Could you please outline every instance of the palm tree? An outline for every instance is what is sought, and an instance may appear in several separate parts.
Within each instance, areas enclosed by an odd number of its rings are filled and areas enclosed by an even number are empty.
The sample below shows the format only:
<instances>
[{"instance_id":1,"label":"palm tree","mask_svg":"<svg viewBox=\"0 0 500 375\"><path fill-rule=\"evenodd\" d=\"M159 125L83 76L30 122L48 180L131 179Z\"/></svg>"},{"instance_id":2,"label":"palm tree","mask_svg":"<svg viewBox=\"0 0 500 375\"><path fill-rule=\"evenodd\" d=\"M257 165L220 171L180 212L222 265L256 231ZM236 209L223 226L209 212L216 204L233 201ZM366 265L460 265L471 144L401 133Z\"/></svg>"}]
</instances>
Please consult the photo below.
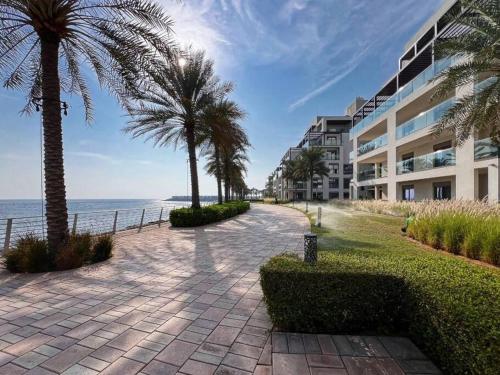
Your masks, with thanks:
<instances>
[{"instance_id":1,"label":"palm tree","mask_svg":"<svg viewBox=\"0 0 500 375\"><path fill-rule=\"evenodd\" d=\"M147 82L142 89L133 94L133 99L137 102L131 105L129 112L132 118L125 130L132 134L133 138L146 136L146 140L152 139L155 146L182 145L187 149L191 174L192 202L192 208L200 208L199 188L197 166L196 147L202 131L205 109L213 103L225 97L233 89L230 83L221 84L219 80L214 74L213 61L205 59L204 52L187 51L168 64L156 61L155 65L149 70Z\"/></svg>"},{"instance_id":2,"label":"palm tree","mask_svg":"<svg viewBox=\"0 0 500 375\"><path fill-rule=\"evenodd\" d=\"M49 248L52 254L59 250L68 235L68 221L64 174L61 106L67 107L61 100L61 91L82 95L88 123L92 120L92 103L89 89L80 68L85 65L94 71L101 86L107 88L125 104L126 93L136 82L141 64L155 51L167 59L171 52L171 45L166 39L172 23L160 6L145 0L0 0L0 78L6 88L23 90L27 95L27 103L23 111L29 113L41 106L43 126L47 233Z\"/></svg>"},{"instance_id":3,"label":"palm tree","mask_svg":"<svg viewBox=\"0 0 500 375\"><path fill-rule=\"evenodd\" d=\"M233 187L233 190L244 181L243 175L247 172L246 164L249 160L246 154L246 147L240 147L236 144L231 147L223 148L221 154L222 170L224 185L224 191L225 201L231 200L231 190Z\"/></svg>"},{"instance_id":4,"label":"palm tree","mask_svg":"<svg viewBox=\"0 0 500 375\"><path fill-rule=\"evenodd\" d=\"M292 181L292 186L295 187L295 183L305 178L303 171L300 164L300 159L295 159L291 160L286 160L283 164L282 172L282 176L287 182L288 187L288 181Z\"/></svg>"},{"instance_id":5,"label":"palm tree","mask_svg":"<svg viewBox=\"0 0 500 375\"><path fill-rule=\"evenodd\" d=\"M498 5L498 0L461 0L464 12L459 7L453 16L452 22L456 24L459 32L438 42L435 48L436 58L451 57L457 57L459 62L435 78L441 81L434 97L443 98L460 86L473 83L482 78L491 77L488 84L482 90L475 90L461 98L448 110L434 129L436 134L448 130L456 134L457 142L460 146L475 131L486 131L496 143L500 143L500 50L499 46L500 24L500 9Z\"/></svg>"},{"instance_id":6,"label":"palm tree","mask_svg":"<svg viewBox=\"0 0 500 375\"><path fill-rule=\"evenodd\" d=\"M298 169L297 174L303 176L308 176L310 184L309 188L310 196L310 200L312 200L313 180L314 176L324 177L329 175L329 170L322 159L323 157L323 151L319 148L311 147L313 148L304 149L300 154L298 158Z\"/></svg>"},{"instance_id":7,"label":"palm tree","mask_svg":"<svg viewBox=\"0 0 500 375\"><path fill-rule=\"evenodd\" d=\"M245 113L239 108L237 104L227 99L224 99L212 104L206 108L203 117L203 121L204 125L200 133L200 143L204 145L207 158L206 170L208 174L216 177L218 193L218 203L223 204L222 183L221 149L234 147L244 147L249 146L248 138L245 132L236 121L243 119Z\"/></svg>"}]
</instances>

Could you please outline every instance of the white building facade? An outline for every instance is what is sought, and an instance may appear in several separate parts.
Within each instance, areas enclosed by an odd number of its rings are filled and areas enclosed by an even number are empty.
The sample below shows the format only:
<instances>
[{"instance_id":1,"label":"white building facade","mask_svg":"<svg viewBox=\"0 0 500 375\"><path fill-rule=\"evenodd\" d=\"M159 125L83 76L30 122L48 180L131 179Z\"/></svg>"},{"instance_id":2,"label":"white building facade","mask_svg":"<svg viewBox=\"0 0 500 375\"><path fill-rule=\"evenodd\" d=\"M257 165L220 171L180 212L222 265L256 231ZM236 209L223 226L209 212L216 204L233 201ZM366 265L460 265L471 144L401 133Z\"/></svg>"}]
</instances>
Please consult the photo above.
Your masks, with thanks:
<instances>
[{"instance_id":1,"label":"white building facade","mask_svg":"<svg viewBox=\"0 0 500 375\"><path fill-rule=\"evenodd\" d=\"M486 199L490 202L498 202L500 198L499 148L492 143L487 134L474 134L462 145L458 146L454 135L448 132L435 137L431 130L451 105L458 99L473 90L479 90L493 80L489 77L478 77L476 84L458 88L445 97L437 99L433 95L439 82L433 78L454 63L453 59L436 60L433 51L435 40L453 34L456 25L448 24L446 14L458 3L450 0L428 21L406 46L405 51L399 62L399 70L384 86L381 90L363 105L353 116L353 122L349 138L352 142L353 179L350 185L351 199L413 200L432 199Z\"/></svg>"}]
</instances>

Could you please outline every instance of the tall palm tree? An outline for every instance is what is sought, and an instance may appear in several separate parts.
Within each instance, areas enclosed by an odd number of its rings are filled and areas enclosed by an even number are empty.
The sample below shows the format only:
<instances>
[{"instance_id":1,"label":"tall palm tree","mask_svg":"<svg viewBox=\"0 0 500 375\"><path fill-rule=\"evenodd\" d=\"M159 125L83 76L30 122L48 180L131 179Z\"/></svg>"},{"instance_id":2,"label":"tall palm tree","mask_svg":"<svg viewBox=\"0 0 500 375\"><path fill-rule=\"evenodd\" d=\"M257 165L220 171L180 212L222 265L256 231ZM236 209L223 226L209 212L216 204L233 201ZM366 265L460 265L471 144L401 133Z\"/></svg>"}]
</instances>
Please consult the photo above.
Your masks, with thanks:
<instances>
[{"instance_id":1,"label":"tall palm tree","mask_svg":"<svg viewBox=\"0 0 500 375\"><path fill-rule=\"evenodd\" d=\"M288 187L288 181L292 181L292 186L295 187L295 183L305 178L303 169L301 167L300 158L290 160L286 160L283 164L282 172L282 176L287 182Z\"/></svg>"},{"instance_id":2,"label":"tall palm tree","mask_svg":"<svg viewBox=\"0 0 500 375\"><path fill-rule=\"evenodd\" d=\"M434 129L437 134L448 130L456 134L458 145L462 144L475 131L486 131L496 143L500 143L500 9L498 0L462 0L462 9L458 8L451 21L458 25L459 32L438 42L435 48L436 58L451 57L457 57L458 62L435 79L441 80L436 93L434 97L444 97L457 88L464 85L473 83L482 78L491 77L488 84L481 90L475 90L461 98L448 110Z\"/></svg>"},{"instance_id":3,"label":"tall palm tree","mask_svg":"<svg viewBox=\"0 0 500 375\"><path fill-rule=\"evenodd\" d=\"M171 52L171 43L165 41L171 26L171 21L164 13L161 7L147 0L0 0L0 78L3 82L4 87L23 90L27 95L27 104L23 111L30 112L41 105L43 123L47 236L50 250L53 255L66 239L68 234L66 193L64 175L61 109L61 91L79 94L83 99L87 122L92 120L92 105L90 92L81 70L82 65L89 67L95 74L101 86L108 89L126 104L126 92L134 85L139 73L138 67L155 51L167 59Z\"/></svg>"},{"instance_id":4,"label":"tall palm tree","mask_svg":"<svg viewBox=\"0 0 500 375\"><path fill-rule=\"evenodd\" d=\"M208 106L205 111L203 117L203 122L205 126L202 127L200 134L200 142L205 148L205 154L208 158L206 168L207 173L216 177L218 193L218 203L223 204L222 183L222 177L221 150L225 148L236 147L244 147L249 146L247 135L237 122L243 118L245 114L233 101L223 99Z\"/></svg>"},{"instance_id":5,"label":"tall palm tree","mask_svg":"<svg viewBox=\"0 0 500 375\"><path fill-rule=\"evenodd\" d=\"M313 147L312 148L304 149L300 154L298 158L298 174L303 176L307 176L310 182L309 186L310 200L312 200L313 180L315 176L321 177L328 176L329 172L328 168L325 164L323 160L323 150L319 148Z\"/></svg>"},{"instance_id":6,"label":"tall palm tree","mask_svg":"<svg viewBox=\"0 0 500 375\"><path fill-rule=\"evenodd\" d=\"M199 186L198 179L196 149L197 143L204 125L203 118L205 109L215 101L225 97L232 89L232 85L228 83L220 83L219 79L214 74L213 61L205 59L204 52L187 51L168 64L157 61L149 71L147 83L132 96L136 103L131 105L129 112L132 118L125 130L132 134L133 138L146 136L146 140L153 140L155 146L182 145L187 149L191 174L192 208L200 208Z\"/></svg>"},{"instance_id":7,"label":"tall palm tree","mask_svg":"<svg viewBox=\"0 0 500 375\"><path fill-rule=\"evenodd\" d=\"M225 201L231 200L231 189L241 184L244 179L243 176L247 171L246 163L250 161L249 160L246 154L246 147L237 147L235 144L234 146L222 149L221 157L222 165L222 170L224 185L224 191Z\"/></svg>"}]
</instances>

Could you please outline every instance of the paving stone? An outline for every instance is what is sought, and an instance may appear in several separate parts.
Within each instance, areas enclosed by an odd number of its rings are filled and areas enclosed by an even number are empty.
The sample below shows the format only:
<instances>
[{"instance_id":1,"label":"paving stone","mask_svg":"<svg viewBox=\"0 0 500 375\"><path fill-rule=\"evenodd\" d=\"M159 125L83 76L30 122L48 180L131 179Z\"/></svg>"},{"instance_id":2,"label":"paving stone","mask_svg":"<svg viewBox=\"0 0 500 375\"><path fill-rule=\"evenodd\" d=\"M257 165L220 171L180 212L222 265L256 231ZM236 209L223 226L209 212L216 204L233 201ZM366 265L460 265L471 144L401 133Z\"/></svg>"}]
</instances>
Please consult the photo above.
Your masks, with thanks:
<instances>
[{"instance_id":1,"label":"paving stone","mask_svg":"<svg viewBox=\"0 0 500 375\"><path fill-rule=\"evenodd\" d=\"M238 328L222 326L218 326L207 338L207 342L226 346L230 346L235 340L238 336L240 329Z\"/></svg>"},{"instance_id":2,"label":"paving stone","mask_svg":"<svg viewBox=\"0 0 500 375\"><path fill-rule=\"evenodd\" d=\"M158 352L137 346L128 351L124 356L124 357L135 360L139 362L146 363L150 362L158 353Z\"/></svg>"},{"instance_id":3,"label":"paving stone","mask_svg":"<svg viewBox=\"0 0 500 375\"><path fill-rule=\"evenodd\" d=\"M272 348L273 352L278 353L288 353L288 343L286 334L284 333L273 332L271 338L272 336Z\"/></svg>"},{"instance_id":4,"label":"paving stone","mask_svg":"<svg viewBox=\"0 0 500 375\"><path fill-rule=\"evenodd\" d=\"M353 356L355 353L349 341L346 336L336 335L332 335L334 336L331 336L334 342L337 349L339 355Z\"/></svg>"},{"instance_id":5,"label":"paving stone","mask_svg":"<svg viewBox=\"0 0 500 375\"><path fill-rule=\"evenodd\" d=\"M320 347L322 354L325 354L338 355L338 352L336 347L331 336L327 335L319 335L317 336Z\"/></svg>"},{"instance_id":6,"label":"paving stone","mask_svg":"<svg viewBox=\"0 0 500 375\"><path fill-rule=\"evenodd\" d=\"M339 356L320 354L306 354L307 361L310 367L327 367L340 368L344 367L341 359Z\"/></svg>"},{"instance_id":7,"label":"paving stone","mask_svg":"<svg viewBox=\"0 0 500 375\"><path fill-rule=\"evenodd\" d=\"M63 350L68 348L77 342L77 340L75 339L63 336L59 336L48 342L47 341L47 345Z\"/></svg>"},{"instance_id":8,"label":"paving stone","mask_svg":"<svg viewBox=\"0 0 500 375\"><path fill-rule=\"evenodd\" d=\"M223 360L221 364L225 365L243 370L253 372L257 364L257 359L249 358L244 356L231 353L228 353Z\"/></svg>"},{"instance_id":9,"label":"paving stone","mask_svg":"<svg viewBox=\"0 0 500 375\"><path fill-rule=\"evenodd\" d=\"M120 358L115 361L103 371L100 373L103 375L121 375L125 374L129 375L137 374L144 366L144 364L130 359L124 358Z\"/></svg>"},{"instance_id":10,"label":"paving stone","mask_svg":"<svg viewBox=\"0 0 500 375\"><path fill-rule=\"evenodd\" d=\"M0 352L0 366L1 366L7 363L16 358L14 355L11 355L6 353Z\"/></svg>"},{"instance_id":11,"label":"paving stone","mask_svg":"<svg viewBox=\"0 0 500 375\"><path fill-rule=\"evenodd\" d=\"M304 346L305 352L308 353L321 353L321 350L317 336L318 335L308 334L304 334L302 335L302 339Z\"/></svg>"},{"instance_id":12,"label":"paving stone","mask_svg":"<svg viewBox=\"0 0 500 375\"><path fill-rule=\"evenodd\" d=\"M260 359L259 358L262 352L262 349L257 347L244 344L240 343L235 343L230 347L230 352L236 354L256 359Z\"/></svg>"},{"instance_id":13,"label":"paving stone","mask_svg":"<svg viewBox=\"0 0 500 375\"><path fill-rule=\"evenodd\" d=\"M217 366L213 365L192 360L188 360L180 369L179 371L186 374L193 375L213 375L217 368Z\"/></svg>"},{"instance_id":14,"label":"paving stone","mask_svg":"<svg viewBox=\"0 0 500 375\"><path fill-rule=\"evenodd\" d=\"M348 375L347 371L345 369L331 368L310 368L311 374L312 375Z\"/></svg>"},{"instance_id":15,"label":"paving stone","mask_svg":"<svg viewBox=\"0 0 500 375\"><path fill-rule=\"evenodd\" d=\"M98 374L98 372L94 370L81 365L80 364L76 364L71 367L62 373L62 375L94 375Z\"/></svg>"},{"instance_id":16,"label":"paving stone","mask_svg":"<svg viewBox=\"0 0 500 375\"><path fill-rule=\"evenodd\" d=\"M49 358L41 354L34 352L28 352L19 357L18 357L14 360L12 362L17 365L23 367L27 369L31 369L37 366Z\"/></svg>"},{"instance_id":17,"label":"paving stone","mask_svg":"<svg viewBox=\"0 0 500 375\"><path fill-rule=\"evenodd\" d=\"M297 354L301 353L305 353L305 350L301 335L299 334L290 333L288 334L287 335L288 347L289 353L293 353Z\"/></svg>"},{"instance_id":18,"label":"paving stone","mask_svg":"<svg viewBox=\"0 0 500 375\"><path fill-rule=\"evenodd\" d=\"M51 357L57 354L62 350L48 345L42 345L35 349L35 351L48 357Z\"/></svg>"},{"instance_id":19,"label":"paving stone","mask_svg":"<svg viewBox=\"0 0 500 375\"><path fill-rule=\"evenodd\" d=\"M107 345L114 348L126 351L130 350L134 346L148 335L146 332L136 330L132 329L129 329L118 336L114 339L110 341Z\"/></svg>"},{"instance_id":20,"label":"paving stone","mask_svg":"<svg viewBox=\"0 0 500 375\"><path fill-rule=\"evenodd\" d=\"M225 346L209 343L204 343L204 344L200 346L196 351L200 352L220 357L224 357L227 353L229 349L230 348Z\"/></svg>"},{"instance_id":21,"label":"paving stone","mask_svg":"<svg viewBox=\"0 0 500 375\"><path fill-rule=\"evenodd\" d=\"M0 367L0 375L19 375L24 374L26 373L26 369L22 367L16 365L12 363L9 363L5 365Z\"/></svg>"},{"instance_id":22,"label":"paving stone","mask_svg":"<svg viewBox=\"0 0 500 375\"><path fill-rule=\"evenodd\" d=\"M428 360L416 359L400 359L396 360L399 365L405 373L420 374L441 374L441 372L432 362Z\"/></svg>"},{"instance_id":23,"label":"paving stone","mask_svg":"<svg viewBox=\"0 0 500 375\"><path fill-rule=\"evenodd\" d=\"M147 336L146 338L147 340L167 345L175 339L175 336L159 332L153 332L153 333Z\"/></svg>"},{"instance_id":24,"label":"paving stone","mask_svg":"<svg viewBox=\"0 0 500 375\"><path fill-rule=\"evenodd\" d=\"M273 353L273 375L303 375L309 373L308 365L305 354L293 354L277 353Z\"/></svg>"},{"instance_id":25,"label":"paving stone","mask_svg":"<svg viewBox=\"0 0 500 375\"><path fill-rule=\"evenodd\" d=\"M183 330L191 324L190 320L175 317L170 318L167 322L160 326L157 330L164 333L170 334L175 336L180 334Z\"/></svg>"},{"instance_id":26,"label":"paving stone","mask_svg":"<svg viewBox=\"0 0 500 375\"><path fill-rule=\"evenodd\" d=\"M186 360L190 357L197 348L197 345L178 340L174 340L161 352L157 356L155 359L161 361L177 366L182 366Z\"/></svg>"},{"instance_id":27,"label":"paving stone","mask_svg":"<svg viewBox=\"0 0 500 375\"><path fill-rule=\"evenodd\" d=\"M38 366L34 368L25 373L24 375L56 375L56 373L45 369L41 367Z\"/></svg>"},{"instance_id":28,"label":"paving stone","mask_svg":"<svg viewBox=\"0 0 500 375\"><path fill-rule=\"evenodd\" d=\"M142 369L142 372L149 375L173 375L177 374L179 368L173 365L162 362L156 360L152 360L146 367Z\"/></svg>"},{"instance_id":29,"label":"paving stone","mask_svg":"<svg viewBox=\"0 0 500 375\"><path fill-rule=\"evenodd\" d=\"M56 313L47 317L32 323L31 325L34 327L43 329L48 328L48 327L58 323L70 317L69 315L61 313Z\"/></svg>"},{"instance_id":30,"label":"paving stone","mask_svg":"<svg viewBox=\"0 0 500 375\"><path fill-rule=\"evenodd\" d=\"M222 365L220 366L219 366L215 373L215 375L251 375L252 373L250 372L234 368Z\"/></svg>"},{"instance_id":31,"label":"paving stone","mask_svg":"<svg viewBox=\"0 0 500 375\"><path fill-rule=\"evenodd\" d=\"M104 346L92 352L91 356L108 362L112 362L122 356L125 352L108 346Z\"/></svg>"},{"instance_id":32,"label":"paving stone","mask_svg":"<svg viewBox=\"0 0 500 375\"><path fill-rule=\"evenodd\" d=\"M241 343L259 347L262 348L264 347L266 340L266 338L264 337L246 334L242 333L238 337L236 341Z\"/></svg>"},{"instance_id":33,"label":"paving stone","mask_svg":"<svg viewBox=\"0 0 500 375\"><path fill-rule=\"evenodd\" d=\"M96 336L89 336L84 339L78 342L78 344L84 346L96 349L102 346L108 342L109 340Z\"/></svg>"},{"instance_id":34,"label":"paving stone","mask_svg":"<svg viewBox=\"0 0 500 375\"><path fill-rule=\"evenodd\" d=\"M258 365L257 366L253 374L254 375L272 375L272 366Z\"/></svg>"},{"instance_id":35,"label":"paving stone","mask_svg":"<svg viewBox=\"0 0 500 375\"><path fill-rule=\"evenodd\" d=\"M394 360L390 358L361 357L360 357L342 357L342 360L349 375L364 375L368 373L379 374L404 375L404 373Z\"/></svg>"},{"instance_id":36,"label":"paving stone","mask_svg":"<svg viewBox=\"0 0 500 375\"><path fill-rule=\"evenodd\" d=\"M379 337L379 339L392 357L402 359L426 359L425 355L412 343L410 339L399 337Z\"/></svg>"},{"instance_id":37,"label":"paving stone","mask_svg":"<svg viewBox=\"0 0 500 375\"><path fill-rule=\"evenodd\" d=\"M65 333L65 337L66 336L80 340L81 340L92 334L100 329L106 325L103 323L92 321L88 321L73 329Z\"/></svg>"},{"instance_id":38,"label":"paving stone","mask_svg":"<svg viewBox=\"0 0 500 375\"><path fill-rule=\"evenodd\" d=\"M79 364L97 371L101 371L105 369L109 364L108 362L89 356L82 359L79 363Z\"/></svg>"},{"instance_id":39,"label":"paving stone","mask_svg":"<svg viewBox=\"0 0 500 375\"><path fill-rule=\"evenodd\" d=\"M55 356L46 361L43 365L43 367L56 372L62 372L78 362L92 352L92 349L77 345L74 345L62 351Z\"/></svg>"},{"instance_id":40,"label":"paving stone","mask_svg":"<svg viewBox=\"0 0 500 375\"><path fill-rule=\"evenodd\" d=\"M190 358L197 361L206 363L218 366L222 361L222 359L224 358L200 352L196 352L192 354Z\"/></svg>"}]
</instances>

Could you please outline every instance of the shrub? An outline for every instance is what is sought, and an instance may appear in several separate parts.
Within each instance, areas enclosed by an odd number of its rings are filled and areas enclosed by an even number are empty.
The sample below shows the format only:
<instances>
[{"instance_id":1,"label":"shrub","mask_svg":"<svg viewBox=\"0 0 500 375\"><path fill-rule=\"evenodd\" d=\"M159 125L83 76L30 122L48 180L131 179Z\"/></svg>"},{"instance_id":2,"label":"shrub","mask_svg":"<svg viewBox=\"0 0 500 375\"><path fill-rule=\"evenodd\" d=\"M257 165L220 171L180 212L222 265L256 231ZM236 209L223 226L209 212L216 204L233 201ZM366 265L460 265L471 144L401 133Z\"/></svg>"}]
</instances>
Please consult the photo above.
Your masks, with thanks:
<instances>
[{"instance_id":1,"label":"shrub","mask_svg":"<svg viewBox=\"0 0 500 375\"><path fill-rule=\"evenodd\" d=\"M186 208L182 208L170 211L170 222L173 227L192 227L204 225L215 222L227 219L247 211L250 207L250 203L242 201L231 201L220 205L218 204L202 207L198 209Z\"/></svg>"},{"instance_id":2,"label":"shrub","mask_svg":"<svg viewBox=\"0 0 500 375\"><path fill-rule=\"evenodd\" d=\"M483 231L483 226L477 222L473 222L469 227L463 243L463 248L467 257L474 259L481 259L481 254L483 250L483 238L485 234Z\"/></svg>"},{"instance_id":3,"label":"shrub","mask_svg":"<svg viewBox=\"0 0 500 375\"><path fill-rule=\"evenodd\" d=\"M451 253L456 254L460 254L463 243L466 235L468 220L462 215L446 214L442 214L439 219L444 221L444 226L443 243L445 250Z\"/></svg>"},{"instance_id":4,"label":"shrub","mask_svg":"<svg viewBox=\"0 0 500 375\"><path fill-rule=\"evenodd\" d=\"M500 220L492 220L489 226L484 234L483 246L482 250L484 259L494 265L500 266Z\"/></svg>"},{"instance_id":5,"label":"shrub","mask_svg":"<svg viewBox=\"0 0 500 375\"><path fill-rule=\"evenodd\" d=\"M448 374L478 374L491 375L500 373L500 298L500 277L496 271L465 263L453 258L439 256L433 253L394 253L386 251L352 250L341 249L330 252L320 252L317 266L306 265L296 257L280 256L273 258L261 268L261 283L270 316L273 322L281 328L304 332L322 331L332 333L359 332L400 334L402 329Z\"/></svg>"},{"instance_id":6,"label":"shrub","mask_svg":"<svg viewBox=\"0 0 500 375\"><path fill-rule=\"evenodd\" d=\"M51 255L48 249L47 241L41 239L31 234L21 238L17 241L14 247L6 252L4 256L4 264L7 269L12 272L27 272L31 273L52 271L55 270L64 270L81 267L84 264L91 263L108 259L111 255L113 245L112 236L102 236L95 239L88 233L71 235L55 256Z\"/></svg>"},{"instance_id":7,"label":"shrub","mask_svg":"<svg viewBox=\"0 0 500 375\"><path fill-rule=\"evenodd\" d=\"M14 248L7 251L4 256L4 264L7 269L12 272L31 272L29 273L46 272L51 268L51 263L48 251L47 242L38 238L34 234L29 234L18 240Z\"/></svg>"},{"instance_id":8,"label":"shrub","mask_svg":"<svg viewBox=\"0 0 500 375\"><path fill-rule=\"evenodd\" d=\"M112 255L112 250L114 245L113 242L113 237L110 235L105 235L98 237L94 244L92 252L92 262L94 263L103 261L109 259Z\"/></svg>"},{"instance_id":9,"label":"shrub","mask_svg":"<svg viewBox=\"0 0 500 375\"><path fill-rule=\"evenodd\" d=\"M270 315L273 321L280 329L296 331L350 333L376 329L380 332L396 331L400 323L401 296L404 285L398 278L387 274L373 272L372 264L355 263L345 268L345 264L325 262L320 258L316 266L308 265L295 256L285 255L273 258L261 268L261 283Z\"/></svg>"}]
</instances>

